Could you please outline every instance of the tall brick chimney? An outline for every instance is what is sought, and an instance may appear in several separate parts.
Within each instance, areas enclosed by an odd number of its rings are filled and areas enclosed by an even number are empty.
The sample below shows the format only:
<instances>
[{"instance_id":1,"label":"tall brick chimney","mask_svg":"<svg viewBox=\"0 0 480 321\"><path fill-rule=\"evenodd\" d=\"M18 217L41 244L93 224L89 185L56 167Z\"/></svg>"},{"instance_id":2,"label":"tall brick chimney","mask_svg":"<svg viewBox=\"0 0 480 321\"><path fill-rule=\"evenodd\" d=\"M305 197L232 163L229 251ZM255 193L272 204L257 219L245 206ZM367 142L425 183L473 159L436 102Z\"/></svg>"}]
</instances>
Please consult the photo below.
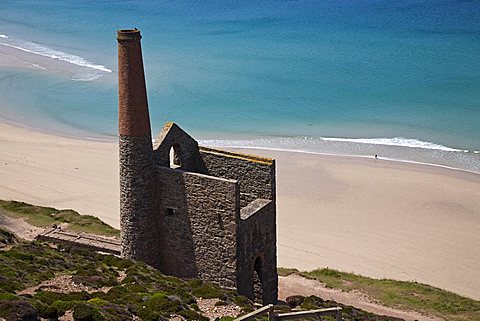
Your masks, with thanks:
<instances>
[{"instance_id":1,"label":"tall brick chimney","mask_svg":"<svg viewBox=\"0 0 480 321\"><path fill-rule=\"evenodd\" d=\"M120 215L122 254L125 257L143 261L150 265L157 266L157 262L152 262L152 258L159 257L155 253L159 246L153 242L156 238L154 234L158 230L152 227L156 221L155 211L153 150L145 81L140 40L141 36L139 29L117 31L118 51L119 110L119 138L120 170Z\"/></svg>"}]
</instances>

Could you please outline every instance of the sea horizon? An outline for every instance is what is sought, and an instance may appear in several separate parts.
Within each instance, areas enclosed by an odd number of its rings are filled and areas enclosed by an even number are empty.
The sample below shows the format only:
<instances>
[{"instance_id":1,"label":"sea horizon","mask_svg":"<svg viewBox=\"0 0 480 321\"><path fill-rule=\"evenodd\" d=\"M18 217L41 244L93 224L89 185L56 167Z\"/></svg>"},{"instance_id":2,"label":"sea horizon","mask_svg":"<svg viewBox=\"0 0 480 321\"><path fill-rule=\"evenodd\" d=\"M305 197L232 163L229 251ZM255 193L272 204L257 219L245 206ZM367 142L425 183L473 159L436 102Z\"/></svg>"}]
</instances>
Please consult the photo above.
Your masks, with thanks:
<instances>
[{"instance_id":1,"label":"sea horizon","mask_svg":"<svg viewBox=\"0 0 480 321\"><path fill-rule=\"evenodd\" d=\"M222 5L215 2L183 1L173 4L150 1L127 1L114 4L108 1L67 3L24 1L6 3L0 14L0 87L2 91L0 117L8 122L51 133L80 138L101 139L116 136L117 96L115 30L122 28L137 27L141 30L145 69L154 138L166 121L174 121L206 146L259 148L342 155L353 155L440 165L480 173L480 95L477 91L480 86L480 4L469 2L407 1L401 4L378 1L272 2Z\"/></svg>"}]
</instances>

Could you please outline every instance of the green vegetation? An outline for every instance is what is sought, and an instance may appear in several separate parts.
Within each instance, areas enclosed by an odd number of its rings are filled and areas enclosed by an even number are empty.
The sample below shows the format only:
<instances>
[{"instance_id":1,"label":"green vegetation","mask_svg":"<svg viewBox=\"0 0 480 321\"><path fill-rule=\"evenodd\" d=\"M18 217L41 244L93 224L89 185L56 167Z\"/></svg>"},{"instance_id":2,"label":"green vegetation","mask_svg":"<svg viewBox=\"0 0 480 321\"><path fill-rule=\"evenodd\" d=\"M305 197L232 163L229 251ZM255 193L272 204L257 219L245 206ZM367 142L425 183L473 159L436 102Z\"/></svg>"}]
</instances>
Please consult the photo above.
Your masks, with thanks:
<instances>
[{"instance_id":1,"label":"green vegetation","mask_svg":"<svg viewBox=\"0 0 480 321\"><path fill-rule=\"evenodd\" d=\"M22 320L22 318L36 320L33 316L55 319L72 309L75 320L125 320L137 316L144 320L164 320L173 314L181 316L189 320L209 320L198 311L197 297L218 298L229 304L241 301L246 312L252 310L252 303L234 291L224 290L216 285L196 280L184 281L174 277L166 276L143 263L79 249L65 247L56 250L38 242L30 243L14 241L0 249L0 317L10 320ZM32 294L18 295L20 290L40 285L44 281L62 275L71 275L73 283L87 286L92 290L78 292L62 293L56 292L47 287L40 287ZM10 238L10 233L0 230L0 243L4 235Z\"/></svg>"},{"instance_id":2,"label":"green vegetation","mask_svg":"<svg viewBox=\"0 0 480 321\"><path fill-rule=\"evenodd\" d=\"M447 320L480 320L480 302L472 299L466 298L456 294L427 285L414 282L407 282L384 279L380 280L370 278L350 273L341 272L330 269L320 269L309 272L300 272L294 269L278 268L278 274L285 276L294 273L308 278L315 279L323 283L328 287L338 289L346 292L357 290L368 295L372 299L379 302L384 305L404 310L412 310L441 317Z\"/></svg>"},{"instance_id":3,"label":"green vegetation","mask_svg":"<svg viewBox=\"0 0 480 321\"><path fill-rule=\"evenodd\" d=\"M243 314L252 311L254 307L251 301L233 291L222 289L217 285L194 279L185 281L177 278L165 275L141 262L137 262L108 255L102 255L91 251L66 247L55 249L38 242L19 242L13 235L0 229L0 244L3 239L10 240L8 244L0 248L0 317L9 320L37 320L41 318L56 320L68 311L73 311L74 320L131 320L135 315L142 320L166 320L172 315L177 315L189 320L208 320L199 310L197 302L198 298L218 298L217 306L235 304L242 308ZM398 320L375 315L343 305L343 320L348 321L374 320L379 321ZM39 286L42 282L63 275L69 275L74 284L84 286L74 292L60 293L57 289L62 284L56 283L53 287ZM305 309L313 309L338 306L336 302L323 300L317 297L312 296L306 298L302 297L295 305ZM276 306L277 312L289 312L290 306ZM227 315L218 320L233 320L234 316ZM57 278L63 282L68 283L68 278ZM27 289L29 294L18 294ZM324 320L334 321L327 316ZM259 320L266 320L265 316Z\"/></svg>"},{"instance_id":4,"label":"green vegetation","mask_svg":"<svg viewBox=\"0 0 480 321\"><path fill-rule=\"evenodd\" d=\"M202 283L198 280L194 280L196 281L190 281L190 283L193 287L192 295L203 298L208 299L214 298L218 298L223 300L225 298L224 291L218 285L210 283L200 284Z\"/></svg>"},{"instance_id":5,"label":"green vegetation","mask_svg":"<svg viewBox=\"0 0 480 321\"><path fill-rule=\"evenodd\" d=\"M12 244L18 242L18 241L14 234L7 231L3 230L0 229L0 248L4 247L10 244Z\"/></svg>"},{"instance_id":6,"label":"green vegetation","mask_svg":"<svg viewBox=\"0 0 480 321\"><path fill-rule=\"evenodd\" d=\"M0 200L0 213L16 218L25 218L29 224L39 227L46 227L54 224L65 223L69 224L66 229L75 232L83 232L109 236L120 236L120 231L111 227L96 217L89 215L81 215L75 211L70 209L64 210L59 210L54 208L37 206L21 202Z\"/></svg>"},{"instance_id":7,"label":"green vegetation","mask_svg":"<svg viewBox=\"0 0 480 321\"><path fill-rule=\"evenodd\" d=\"M8 320L27 319L36 314L41 317L54 319L73 309L75 320L124 320L126 316L138 315L142 320L160 320L172 314L180 315L188 319L205 320L198 310L195 298L219 298L218 306L233 303L242 307L244 312L252 312L253 306L249 300L231 291L227 291L214 284L204 283L199 280L184 281L166 276L142 263L138 263L112 256L104 256L90 251L67 248L56 250L38 243L22 243L11 233L0 229L0 316ZM357 290L368 295L371 299L384 305L404 310L413 310L455 321L472 320L480 321L480 301L469 299L450 292L415 282L406 282L390 280L378 280L330 269L321 269L308 272L301 272L295 269L278 268L279 275L288 275L293 273L325 283L327 287L348 291ZM62 210L31 205L21 202L0 200L0 213L17 218L25 218L27 222L35 226L44 227L60 223L68 223L67 230L111 236L118 236L120 232L92 216L79 214L72 210ZM78 292L63 294L40 288L32 295L16 295L20 290L37 285L56 276L70 274L74 282L94 289L94 293ZM369 314L357 309L313 296L305 298L299 296L295 305L303 309L312 309L337 306L343 306L343 320L395 320ZM120 273L125 273L125 278L119 282ZM290 309L284 306L280 310ZM109 290L104 293L101 288ZM229 320L228 316L221 320Z\"/></svg>"}]
</instances>

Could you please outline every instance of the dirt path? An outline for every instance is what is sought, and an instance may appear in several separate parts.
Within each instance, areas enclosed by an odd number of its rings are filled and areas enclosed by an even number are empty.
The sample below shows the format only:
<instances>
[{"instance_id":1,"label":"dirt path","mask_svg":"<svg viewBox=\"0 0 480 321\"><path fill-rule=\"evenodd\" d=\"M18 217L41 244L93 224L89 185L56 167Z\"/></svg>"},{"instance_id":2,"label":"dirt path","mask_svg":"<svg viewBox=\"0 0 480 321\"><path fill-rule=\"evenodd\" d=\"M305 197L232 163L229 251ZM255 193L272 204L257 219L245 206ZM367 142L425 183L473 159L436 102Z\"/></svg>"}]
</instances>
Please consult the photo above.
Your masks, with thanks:
<instances>
[{"instance_id":1,"label":"dirt path","mask_svg":"<svg viewBox=\"0 0 480 321\"><path fill-rule=\"evenodd\" d=\"M366 295L360 292L350 291L352 292L344 292L334 289L326 288L325 285L315 280L307 279L298 275L293 274L286 277L279 277L279 300L285 300L287 296L296 295L302 295L304 296L315 295L325 300L332 300L340 303L358 308L375 314L384 315L405 319L407 321L413 321L417 320L426 321L440 321L444 319L433 317L429 317L413 311L404 311L383 306L374 302Z\"/></svg>"},{"instance_id":2,"label":"dirt path","mask_svg":"<svg viewBox=\"0 0 480 321\"><path fill-rule=\"evenodd\" d=\"M16 218L11 218L3 214L0 209L0 227L4 228L10 231L15 234L19 237L26 240L31 241L40 233L45 229L28 224L23 218L14 219Z\"/></svg>"}]
</instances>

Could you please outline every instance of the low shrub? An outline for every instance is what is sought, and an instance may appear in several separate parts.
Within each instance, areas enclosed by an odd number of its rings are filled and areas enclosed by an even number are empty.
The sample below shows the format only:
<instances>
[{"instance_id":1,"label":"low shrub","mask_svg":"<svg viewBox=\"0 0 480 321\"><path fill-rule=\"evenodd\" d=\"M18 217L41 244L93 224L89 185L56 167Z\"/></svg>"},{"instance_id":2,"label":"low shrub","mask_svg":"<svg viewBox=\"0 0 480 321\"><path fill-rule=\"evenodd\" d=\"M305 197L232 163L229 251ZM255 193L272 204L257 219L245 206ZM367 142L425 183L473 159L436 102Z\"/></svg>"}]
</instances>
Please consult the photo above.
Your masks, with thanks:
<instances>
[{"instance_id":1,"label":"low shrub","mask_svg":"<svg viewBox=\"0 0 480 321\"><path fill-rule=\"evenodd\" d=\"M18 242L18 240L14 234L8 231L1 229L0 230L0 248L4 247L8 245L13 244Z\"/></svg>"},{"instance_id":2,"label":"low shrub","mask_svg":"<svg viewBox=\"0 0 480 321\"><path fill-rule=\"evenodd\" d=\"M204 283L199 286L194 288L193 288L191 292L193 296L207 299L214 298L225 299L225 295L224 292L218 285L210 283Z\"/></svg>"},{"instance_id":3,"label":"low shrub","mask_svg":"<svg viewBox=\"0 0 480 321\"><path fill-rule=\"evenodd\" d=\"M75 321L100 321L105 320L104 316L102 315L97 307L88 304L83 302L79 302L74 308L73 317Z\"/></svg>"},{"instance_id":4,"label":"low shrub","mask_svg":"<svg viewBox=\"0 0 480 321\"><path fill-rule=\"evenodd\" d=\"M18 300L19 298L15 295L11 293L0 292L0 301L13 300Z\"/></svg>"},{"instance_id":5,"label":"low shrub","mask_svg":"<svg viewBox=\"0 0 480 321\"><path fill-rule=\"evenodd\" d=\"M10 321L36 320L38 319L37 311L31 304L23 300L7 300L5 301L0 301L0 317Z\"/></svg>"},{"instance_id":6,"label":"low shrub","mask_svg":"<svg viewBox=\"0 0 480 321\"><path fill-rule=\"evenodd\" d=\"M87 303L88 303L92 305L100 307L109 304L109 302L103 299L96 297L87 301Z\"/></svg>"},{"instance_id":7,"label":"low shrub","mask_svg":"<svg viewBox=\"0 0 480 321\"><path fill-rule=\"evenodd\" d=\"M58 317L57 309L40 301L36 300L32 300L32 304L35 308L37 310L38 316L44 318L48 319L52 319Z\"/></svg>"},{"instance_id":8,"label":"low shrub","mask_svg":"<svg viewBox=\"0 0 480 321\"><path fill-rule=\"evenodd\" d=\"M34 294L33 298L42 302L49 305L56 301L85 301L91 298L90 294L86 292L80 292L62 293L50 291L39 291Z\"/></svg>"}]
</instances>

